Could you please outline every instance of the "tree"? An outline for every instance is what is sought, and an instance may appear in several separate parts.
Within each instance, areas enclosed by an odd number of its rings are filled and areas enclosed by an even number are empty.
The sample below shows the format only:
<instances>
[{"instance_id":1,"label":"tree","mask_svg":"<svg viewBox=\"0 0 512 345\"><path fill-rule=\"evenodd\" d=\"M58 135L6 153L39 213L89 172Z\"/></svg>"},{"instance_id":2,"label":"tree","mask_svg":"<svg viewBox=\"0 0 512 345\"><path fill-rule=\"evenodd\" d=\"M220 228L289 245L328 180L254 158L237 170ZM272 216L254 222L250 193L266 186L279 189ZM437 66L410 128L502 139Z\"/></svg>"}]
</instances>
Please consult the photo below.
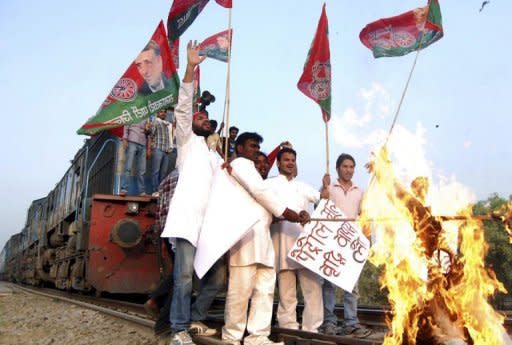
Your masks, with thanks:
<instances>
[{"instance_id":1,"label":"tree","mask_svg":"<svg viewBox=\"0 0 512 345\"><path fill-rule=\"evenodd\" d=\"M486 258L486 265L496 273L498 280L502 282L509 293L507 294L499 293L495 296L494 303L498 309L510 309L511 300L510 293L512 290L512 246L509 242L508 236L502 223L498 221L484 221L484 231L486 240L489 246ZM507 200L500 197L496 192L489 196L487 200L481 201L474 205L473 209L474 215L485 215L498 211L507 205ZM509 198L512 200L512 194Z\"/></svg>"}]
</instances>

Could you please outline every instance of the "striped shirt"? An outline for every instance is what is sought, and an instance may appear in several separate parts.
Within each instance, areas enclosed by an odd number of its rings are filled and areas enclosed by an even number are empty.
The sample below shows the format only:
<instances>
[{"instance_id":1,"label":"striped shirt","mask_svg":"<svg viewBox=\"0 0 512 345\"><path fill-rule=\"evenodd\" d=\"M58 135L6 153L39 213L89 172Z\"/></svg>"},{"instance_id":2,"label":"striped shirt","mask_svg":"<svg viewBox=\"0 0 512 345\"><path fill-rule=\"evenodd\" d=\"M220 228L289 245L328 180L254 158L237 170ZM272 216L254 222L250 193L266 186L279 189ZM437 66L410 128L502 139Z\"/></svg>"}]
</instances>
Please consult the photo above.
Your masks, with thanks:
<instances>
[{"instance_id":1,"label":"striped shirt","mask_svg":"<svg viewBox=\"0 0 512 345\"><path fill-rule=\"evenodd\" d=\"M152 148L155 149L155 148L167 153L171 151L174 147L173 142L171 138L173 135L173 130L172 123L155 117L155 120L151 122L151 128L150 135L152 140L151 143Z\"/></svg>"},{"instance_id":2,"label":"striped shirt","mask_svg":"<svg viewBox=\"0 0 512 345\"><path fill-rule=\"evenodd\" d=\"M166 222L170 201L173 197L177 182L179 177L179 173L177 169L174 169L167 177L163 179L158 188L159 197L157 205L156 216L156 225L160 233L161 233Z\"/></svg>"}]
</instances>

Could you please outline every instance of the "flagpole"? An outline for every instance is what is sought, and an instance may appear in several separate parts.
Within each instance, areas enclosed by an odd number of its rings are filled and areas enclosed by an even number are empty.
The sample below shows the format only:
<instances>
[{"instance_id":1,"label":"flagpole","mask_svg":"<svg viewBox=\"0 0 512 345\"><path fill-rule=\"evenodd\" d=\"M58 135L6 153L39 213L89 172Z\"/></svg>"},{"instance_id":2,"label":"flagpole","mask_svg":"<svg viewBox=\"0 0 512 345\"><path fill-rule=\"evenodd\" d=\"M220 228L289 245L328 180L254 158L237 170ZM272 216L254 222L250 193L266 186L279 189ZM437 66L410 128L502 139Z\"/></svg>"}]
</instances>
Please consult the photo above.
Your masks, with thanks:
<instances>
[{"instance_id":1,"label":"flagpole","mask_svg":"<svg viewBox=\"0 0 512 345\"><path fill-rule=\"evenodd\" d=\"M386 147L393 130L397 121L398 116L410 82L413 72L415 68L418 57L422 47L424 35L424 28L422 31L422 36L421 36L416 55L415 57L410 71L403 91L396 111L390 128L385 141L383 147ZM371 177L368 188L368 191L372 187L375 181L375 174L372 174ZM427 13L428 13L430 6L430 1L427 9Z\"/></svg>"},{"instance_id":2,"label":"flagpole","mask_svg":"<svg viewBox=\"0 0 512 345\"><path fill-rule=\"evenodd\" d=\"M330 163L329 156L329 137L328 122L326 121L324 121L325 125L325 131L326 149L326 173L329 174L329 167Z\"/></svg>"},{"instance_id":3,"label":"flagpole","mask_svg":"<svg viewBox=\"0 0 512 345\"><path fill-rule=\"evenodd\" d=\"M414 60L406 83L398 106L391 126L385 141L384 148L387 144L391 135L395 125L406 93L414 70L416 65L417 60L423 44L424 36L424 25L421 32L421 36L416 55ZM425 25L428 18L428 14L430 11L430 2L429 0L427 10L427 17L424 24Z\"/></svg>"},{"instance_id":4,"label":"flagpole","mask_svg":"<svg viewBox=\"0 0 512 345\"><path fill-rule=\"evenodd\" d=\"M414 60L410 71L403 91L396 111L392 123L385 141L384 146L386 146L394 128L404 99L414 70L416 65L417 60L421 49L421 40ZM422 37L423 39L423 34Z\"/></svg>"},{"instance_id":5,"label":"flagpole","mask_svg":"<svg viewBox=\"0 0 512 345\"><path fill-rule=\"evenodd\" d=\"M232 8L229 8L228 23L228 30L229 40L227 60L226 90L224 109L223 120L225 124L224 130L226 135L225 139L224 152L224 159L227 163L228 157L228 146L229 130L230 108L230 74L231 54L232 34L231 30L232 20Z\"/></svg>"}]
</instances>

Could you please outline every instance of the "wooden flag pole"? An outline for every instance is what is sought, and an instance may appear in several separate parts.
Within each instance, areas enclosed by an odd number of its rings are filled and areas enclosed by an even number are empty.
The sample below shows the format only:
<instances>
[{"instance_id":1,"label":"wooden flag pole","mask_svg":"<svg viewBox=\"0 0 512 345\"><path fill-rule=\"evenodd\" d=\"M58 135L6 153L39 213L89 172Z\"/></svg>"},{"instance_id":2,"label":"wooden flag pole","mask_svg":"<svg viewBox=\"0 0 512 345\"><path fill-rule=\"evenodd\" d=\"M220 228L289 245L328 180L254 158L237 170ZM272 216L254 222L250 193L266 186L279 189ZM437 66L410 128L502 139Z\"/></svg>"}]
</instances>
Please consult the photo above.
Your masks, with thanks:
<instances>
[{"instance_id":1,"label":"wooden flag pole","mask_svg":"<svg viewBox=\"0 0 512 345\"><path fill-rule=\"evenodd\" d=\"M409 84L418 59L419 54L422 48L424 37L424 29L423 29L415 58L412 65L409 75L407 80L399 103L396 112L391 126L385 141L384 146L386 146L393 130L395 125L406 93L408 89ZM427 13L429 12L430 8L430 1L427 9ZM425 19L425 25L426 23L426 19Z\"/></svg>"},{"instance_id":2,"label":"wooden flag pole","mask_svg":"<svg viewBox=\"0 0 512 345\"><path fill-rule=\"evenodd\" d=\"M394 118L384 144L384 146L386 146L391 135L397 120L404 99L414 70L416 65L417 60L421 49L421 39L420 44L418 49L409 74L403 91L397 109L395 113Z\"/></svg>"},{"instance_id":3,"label":"wooden flag pole","mask_svg":"<svg viewBox=\"0 0 512 345\"><path fill-rule=\"evenodd\" d=\"M225 123L224 130L226 134L225 138L224 147L224 159L227 163L228 157L229 124L230 114L230 74L231 56L232 34L231 28L232 22L232 8L229 8L228 25L229 44L228 48L227 65L226 88L225 102L224 107L223 122Z\"/></svg>"},{"instance_id":4,"label":"wooden flag pole","mask_svg":"<svg viewBox=\"0 0 512 345\"><path fill-rule=\"evenodd\" d=\"M329 167L330 163L329 156L329 137L328 122L326 121L324 121L325 125L325 131L326 149L326 173L329 174Z\"/></svg>"}]
</instances>

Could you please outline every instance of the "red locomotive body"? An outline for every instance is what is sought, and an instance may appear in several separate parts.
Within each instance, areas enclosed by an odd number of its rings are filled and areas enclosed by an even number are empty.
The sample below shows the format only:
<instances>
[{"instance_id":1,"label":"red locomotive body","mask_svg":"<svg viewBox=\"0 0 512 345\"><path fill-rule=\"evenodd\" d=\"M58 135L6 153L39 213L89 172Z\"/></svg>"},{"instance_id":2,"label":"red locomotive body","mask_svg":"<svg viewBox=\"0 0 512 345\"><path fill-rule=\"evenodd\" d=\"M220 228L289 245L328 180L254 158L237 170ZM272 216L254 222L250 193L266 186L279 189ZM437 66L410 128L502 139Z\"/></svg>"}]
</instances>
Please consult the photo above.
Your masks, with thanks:
<instances>
[{"instance_id":1,"label":"red locomotive body","mask_svg":"<svg viewBox=\"0 0 512 345\"><path fill-rule=\"evenodd\" d=\"M161 266L158 233L154 231L154 204L149 197L122 197L110 195L96 194L93 198L91 209L91 219L89 233L89 255L86 276L87 281L98 292L104 291L112 293L146 293L157 287L162 271Z\"/></svg>"}]
</instances>

